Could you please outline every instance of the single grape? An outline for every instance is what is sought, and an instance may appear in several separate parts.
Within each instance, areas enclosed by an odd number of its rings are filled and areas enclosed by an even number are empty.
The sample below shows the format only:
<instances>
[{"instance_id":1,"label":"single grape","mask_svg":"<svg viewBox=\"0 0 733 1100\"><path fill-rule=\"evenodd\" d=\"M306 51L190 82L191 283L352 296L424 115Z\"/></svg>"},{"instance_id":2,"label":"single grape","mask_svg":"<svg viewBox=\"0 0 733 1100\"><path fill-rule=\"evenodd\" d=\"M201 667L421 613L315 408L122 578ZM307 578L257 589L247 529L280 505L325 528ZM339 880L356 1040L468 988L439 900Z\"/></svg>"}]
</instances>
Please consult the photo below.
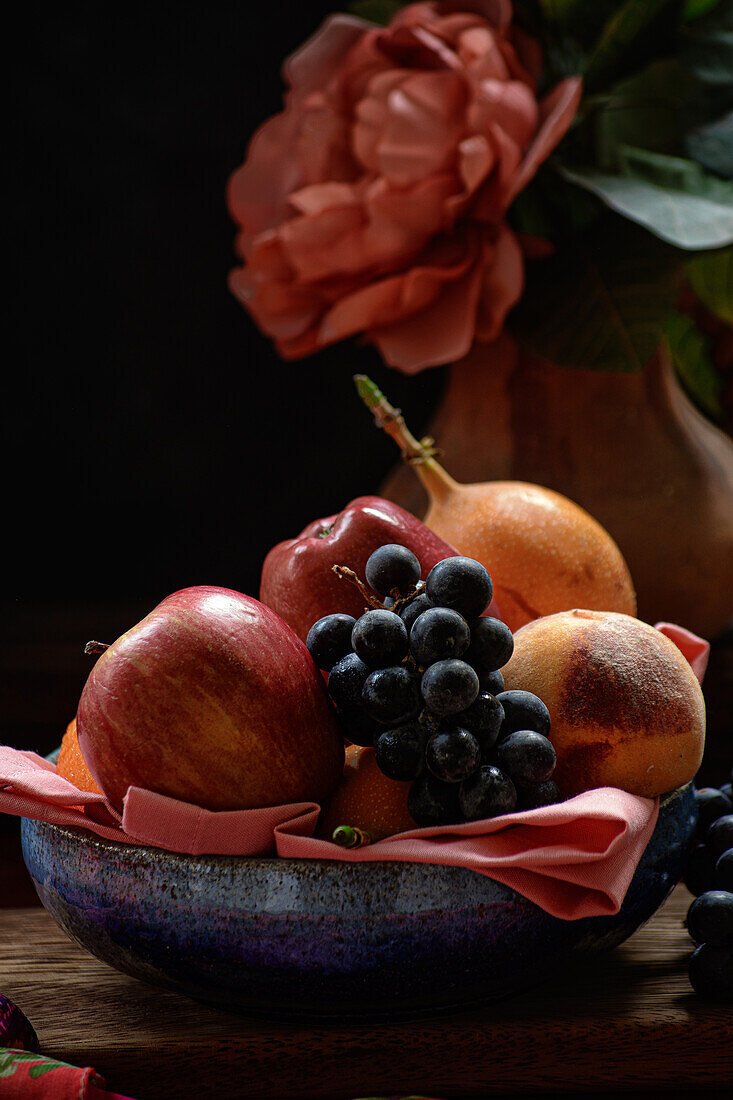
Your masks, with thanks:
<instances>
[{"instance_id":1,"label":"single grape","mask_svg":"<svg viewBox=\"0 0 733 1100\"><path fill-rule=\"evenodd\" d=\"M373 670L363 683L362 702L370 716L384 723L401 723L417 716L421 705L417 676L403 665Z\"/></svg>"},{"instance_id":2,"label":"single grape","mask_svg":"<svg viewBox=\"0 0 733 1100\"><path fill-rule=\"evenodd\" d=\"M716 883L715 872L715 862L707 846L703 843L698 843L693 849L687 861L682 879L686 887L693 895L697 896L713 888Z\"/></svg>"},{"instance_id":3,"label":"single grape","mask_svg":"<svg viewBox=\"0 0 733 1100\"><path fill-rule=\"evenodd\" d=\"M468 620L478 618L488 606L491 600L493 588L489 573L481 563L468 557L454 556L437 563L430 571L426 580L426 593L435 605L452 608L460 613Z\"/></svg>"},{"instance_id":4,"label":"single grape","mask_svg":"<svg viewBox=\"0 0 733 1100\"><path fill-rule=\"evenodd\" d=\"M352 651L351 634L356 621L354 617L343 613L334 613L321 618L311 626L306 639L306 645L317 667L328 673L338 661Z\"/></svg>"},{"instance_id":5,"label":"single grape","mask_svg":"<svg viewBox=\"0 0 733 1100\"><path fill-rule=\"evenodd\" d=\"M715 864L714 873L714 880L717 888L733 892L733 848L727 850L720 856Z\"/></svg>"},{"instance_id":6,"label":"single grape","mask_svg":"<svg viewBox=\"0 0 733 1100\"><path fill-rule=\"evenodd\" d=\"M434 663L423 673L421 685L422 696L428 709L439 714L454 714L466 709L476 698L479 692L478 677L472 668L463 661L456 659L449 659Z\"/></svg>"},{"instance_id":7,"label":"single grape","mask_svg":"<svg viewBox=\"0 0 733 1100\"><path fill-rule=\"evenodd\" d=\"M510 778L497 767L490 765L483 765L459 786L459 805L464 818L469 821L493 817L512 812L517 805L517 792Z\"/></svg>"},{"instance_id":8,"label":"single grape","mask_svg":"<svg viewBox=\"0 0 733 1100\"><path fill-rule=\"evenodd\" d=\"M385 544L374 551L367 560L365 570L366 581L374 591L385 596L390 595L395 588L399 592L406 592L420 580L421 568L419 560L411 550L401 544Z\"/></svg>"},{"instance_id":9,"label":"single grape","mask_svg":"<svg viewBox=\"0 0 733 1100\"><path fill-rule=\"evenodd\" d=\"M721 792L731 801L731 805L733 806L733 784L727 783L720 787Z\"/></svg>"},{"instance_id":10,"label":"single grape","mask_svg":"<svg viewBox=\"0 0 733 1100\"><path fill-rule=\"evenodd\" d=\"M556 762L555 748L546 736L530 730L520 730L510 734L500 742L495 751L496 763L501 770L510 776L516 786L531 786L549 780L554 770Z\"/></svg>"},{"instance_id":11,"label":"single grape","mask_svg":"<svg viewBox=\"0 0 733 1100\"><path fill-rule=\"evenodd\" d=\"M518 808L522 810L528 810L554 804L561 801L559 790L556 784L552 779L545 782L519 789L518 794Z\"/></svg>"},{"instance_id":12,"label":"single grape","mask_svg":"<svg viewBox=\"0 0 733 1100\"><path fill-rule=\"evenodd\" d=\"M733 1002L733 981L730 977L733 973L733 947L717 947L704 943L697 948L691 957L689 965L689 978L695 992L705 999L726 1003Z\"/></svg>"},{"instance_id":13,"label":"single grape","mask_svg":"<svg viewBox=\"0 0 733 1100\"><path fill-rule=\"evenodd\" d=\"M454 824L460 822L461 816L458 800L458 785L441 782L429 772L425 771L413 783L408 793L408 811L418 826L422 827Z\"/></svg>"},{"instance_id":14,"label":"single grape","mask_svg":"<svg viewBox=\"0 0 733 1100\"><path fill-rule=\"evenodd\" d=\"M459 658L468 649L471 638L470 630L466 621L459 613L451 609L440 607L434 607L425 611L417 617L412 626L409 636L410 651L418 666L424 668L438 661L450 658Z\"/></svg>"},{"instance_id":15,"label":"single grape","mask_svg":"<svg viewBox=\"0 0 733 1100\"><path fill-rule=\"evenodd\" d=\"M498 670L484 674L479 674L480 688L482 692L487 692L495 696L499 695L505 688L504 678L501 672Z\"/></svg>"},{"instance_id":16,"label":"single grape","mask_svg":"<svg viewBox=\"0 0 733 1100\"><path fill-rule=\"evenodd\" d=\"M392 611L384 609L374 609L366 612L357 620L353 628L351 638L353 649L362 660L372 668L383 668L399 663L408 653L408 632L400 616Z\"/></svg>"},{"instance_id":17,"label":"single grape","mask_svg":"<svg viewBox=\"0 0 733 1100\"><path fill-rule=\"evenodd\" d=\"M504 690L496 696L504 709L505 717L500 736L501 737L518 730L531 730L548 736L550 731L550 717L548 709L539 697L530 692L519 689Z\"/></svg>"},{"instance_id":18,"label":"single grape","mask_svg":"<svg viewBox=\"0 0 733 1100\"><path fill-rule=\"evenodd\" d=\"M434 606L424 590L402 608L399 613L409 633L416 619L425 611Z\"/></svg>"},{"instance_id":19,"label":"single grape","mask_svg":"<svg viewBox=\"0 0 733 1100\"><path fill-rule=\"evenodd\" d=\"M705 787L696 790L695 795L698 813L698 819L697 834L699 839L703 840L708 829L719 817L733 813L733 804L723 791L715 788Z\"/></svg>"},{"instance_id":20,"label":"single grape","mask_svg":"<svg viewBox=\"0 0 733 1100\"><path fill-rule=\"evenodd\" d=\"M363 708L350 708L345 710L341 709L337 711L342 734L345 739L354 744L361 746L370 746L374 744L376 739L384 729L384 726L375 720Z\"/></svg>"},{"instance_id":21,"label":"single grape","mask_svg":"<svg viewBox=\"0 0 733 1100\"><path fill-rule=\"evenodd\" d=\"M328 691L334 703L339 707L346 710L361 706L362 691L365 681L371 670L354 652L348 654L335 664L331 670L328 679Z\"/></svg>"},{"instance_id":22,"label":"single grape","mask_svg":"<svg viewBox=\"0 0 733 1100\"><path fill-rule=\"evenodd\" d=\"M425 751L425 761L429 769L437 779L450 783L458 783L472 775L480 765L481 751L478 741L468 730L459 727L455 727L437 732L427 743Z\"/></svg>"},{"instance_id":23,"label":"single grape","mask_svg":"<svg viewBox=\"0 0 733 1100\"><path fill-rule=\"evenodd\" d=\"M500 620L489 616L484 616L471 623L471 641L465 656L466 661L472 665L480 677L496 671L505 665L513 653L514 641L512 633L508 626Z\"/></svg>"},{"instance_id":24,"label":"single grape","mask_svg":"<svg viewBox=\"0 0 733 1100\"><path fill-rule=\"evenodd\" d=\"M482 749L491 748L496 742L504 717L503 707L494 696L487 692L482 691L468 708L460 713L456 718L459 724L474 734L480 742Z\"/></svg>"},{"instance_id":25,"label":"single grape","mask_svg":"<svg viewBox=\"0 0 733 1100\"><path fill-rule=\"evenodd\" d=\"M706 838L706 844L715 860L733 845L733 814L727 814L715 820L708 830Z\"/></svg>"},{"instance_id":26,"label":"single grape","mask_svg":"<svg viewBox=\"0 0 733 1100\"><path fill-rule=\"evenodd\" d=\"M691 903L687 915L687 929L695 944L707 943L717 947L733 947L733 893L722 890L711 890L701 894ZM733 972L730 979L733 981Z\"/></svg>"},{"instance_id":27,"label":"single grape","mask_svg":"<svg viewBox=\"0 0 733 1100\"><path fill-rule=\"evenodd\" d=\"M426 734L425 729L416 721L382 731L375 744L375 758L378 766L385 776L396 781L408 781L415 780L423 770Z\"/></svg>"}]
</instances>

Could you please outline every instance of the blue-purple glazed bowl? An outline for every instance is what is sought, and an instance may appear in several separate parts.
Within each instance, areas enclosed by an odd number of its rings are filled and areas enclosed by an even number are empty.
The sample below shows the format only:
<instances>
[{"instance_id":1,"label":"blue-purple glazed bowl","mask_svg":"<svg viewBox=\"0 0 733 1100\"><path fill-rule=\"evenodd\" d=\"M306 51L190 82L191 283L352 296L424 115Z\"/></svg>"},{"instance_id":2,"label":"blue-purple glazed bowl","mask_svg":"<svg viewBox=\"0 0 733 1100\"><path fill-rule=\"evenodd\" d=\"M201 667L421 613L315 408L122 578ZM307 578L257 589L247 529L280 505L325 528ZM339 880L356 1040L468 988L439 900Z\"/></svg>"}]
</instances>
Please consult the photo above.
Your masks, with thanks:
<instances>
[{"instance_id":1,"label":"blue-purple glazed bowl","mask_svg":"<svg viewBox=\"0 0 733 1100\"><path fill-rule=\"evenodd\" d=\"M501 999L539 983L557 967L584 952L605 951L621 943L654 913L680 878L697 823L694 790L691 783L661 799L658 822L618 915L567 921L555 918L510 888L463 868L392 862L362 863L234 857L192 857L106 841L78 830L30 820L22 821L23 855L42 902L59 926L74 940L116 969L202 1000L250 1013L309 1016L382 1016L426 1013Z\"/></svg>"}]
</instances>

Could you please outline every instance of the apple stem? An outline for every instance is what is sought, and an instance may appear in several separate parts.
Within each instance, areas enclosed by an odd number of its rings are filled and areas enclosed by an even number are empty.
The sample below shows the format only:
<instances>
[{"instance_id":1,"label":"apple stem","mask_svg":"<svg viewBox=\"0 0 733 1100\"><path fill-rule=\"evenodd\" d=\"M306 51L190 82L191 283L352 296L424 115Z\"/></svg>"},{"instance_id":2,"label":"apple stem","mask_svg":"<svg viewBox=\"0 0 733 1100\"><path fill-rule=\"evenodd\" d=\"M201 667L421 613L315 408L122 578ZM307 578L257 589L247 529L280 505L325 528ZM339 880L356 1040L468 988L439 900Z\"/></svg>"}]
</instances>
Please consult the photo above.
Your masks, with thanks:
<instances>
[{"instance_id":1,"label":"apple stem","mask_svg":"<svg viewBox=\"0 0 733 1100\"><path fill-rule=\"evenodd\" d=\"M353 376L357 391L361 399L371 411L378 426L391 436L400 448L403 461L414 467L425 487L432 496L442 497L455 491L457 484L444 468L436 461L436 456L443 453L435 446L435 442L430 436L418 441L407 427L401 410L392 406L376 385L368 376L359 374Z\"/></svg>"},{"instance_id":2,"label":"apple stem","mask_svg":"<svg viewBox=\"0 0 733 1100\"><path fill-rule=\"evenodd\" d=\"M87 655L100 654L106 651L109 647L110 643L105 643L95 640L89 640L84 647L84 653Z\"/></svg>"}]
</instances>

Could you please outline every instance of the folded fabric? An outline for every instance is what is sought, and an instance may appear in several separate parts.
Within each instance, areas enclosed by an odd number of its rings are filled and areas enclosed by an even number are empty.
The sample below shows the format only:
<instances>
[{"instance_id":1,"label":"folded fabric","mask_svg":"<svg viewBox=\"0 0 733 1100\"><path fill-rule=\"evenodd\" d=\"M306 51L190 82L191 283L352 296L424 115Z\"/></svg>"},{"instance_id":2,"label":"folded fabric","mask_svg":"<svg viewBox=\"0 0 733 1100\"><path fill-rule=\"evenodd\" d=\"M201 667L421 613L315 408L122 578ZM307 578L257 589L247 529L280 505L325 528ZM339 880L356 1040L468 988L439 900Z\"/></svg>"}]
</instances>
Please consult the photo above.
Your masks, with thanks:
<instances>
[{"instance_id":1,"label":"folded fabric","mask_svg":"<svg viewBox=\"0 0 733 1100\"><path fill-rule=\"evenodd\" d=\"M609 787L588 791L559 804L459 825L417 829L397 834L363 848L349 850L314 836L321 806L307 802L250 810L214 812L136 787L129 787L121 814L100 794L82 792L57 773L54 765L34 753L0 746L0 811L84 829L109 840L156 847L189 855L279 856L294 859L321 859L357 862L396 860L459 866L490 877L518 891L555 916L571 919L617 912L656 823L659 803ZM674 624L657 624L683 651L700 679L704 673L708 644Z\"/></svg>"},{"instance_id":2,"label":"folded fabric","mask_svg":"<svg viewBox=\"0 0 733 1100\"><path fill-rule=\"evenodd\" d=\"M126 843L152 845L179 853L259 856L275 852L282 857L362 862L396 860L461 866L493 878L523 894L554 915L569 919L617 912L656 822L659 801L640 798L610 787L585 792L560 804L460 825L417 829L397 834L361 849L349 850L313 836L321 808L315 803L299 803L254 810L212 812L141 788L129 787L121 816L99 795L80 791L55 772L54 766L35 754L1 746L0 751L0 811L82 828L106 838Z\"/></svg>"}]
</instances>

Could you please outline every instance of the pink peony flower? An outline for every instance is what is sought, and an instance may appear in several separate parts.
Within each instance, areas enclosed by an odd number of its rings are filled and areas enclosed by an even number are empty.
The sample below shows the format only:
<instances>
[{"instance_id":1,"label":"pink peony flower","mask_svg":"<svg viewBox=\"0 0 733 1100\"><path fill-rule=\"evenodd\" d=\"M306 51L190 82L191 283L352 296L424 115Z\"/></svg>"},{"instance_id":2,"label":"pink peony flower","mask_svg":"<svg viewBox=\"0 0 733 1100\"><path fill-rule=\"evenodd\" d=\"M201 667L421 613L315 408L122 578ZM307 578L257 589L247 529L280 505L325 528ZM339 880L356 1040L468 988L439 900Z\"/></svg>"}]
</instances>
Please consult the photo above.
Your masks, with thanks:
<instances>
[{"instance_id":1,"label":"pink peony flower","mask_svg":"<svg viewBox=\"0 0 733 1100\"><path fill-rule=\"evenodd\" d=\"M518 240L505 221L506 210L566 132L577 110L581 91L580 78L565 79L538 103L534 89L541 62L537 44L513 26L510 0L465 0L409 4L383 29L347 15L334 15L286 62L284 72L289 87L283 112L267 121L252 138L246 161L229 180L229 208L240 228L236 248L243 262L230 276L231 289L286 359L296 359L358 332L375 343L387 363L409 373L463 357L475 339L493 341L523 290L524 259Z\"/></svg>"}]
</instances>

